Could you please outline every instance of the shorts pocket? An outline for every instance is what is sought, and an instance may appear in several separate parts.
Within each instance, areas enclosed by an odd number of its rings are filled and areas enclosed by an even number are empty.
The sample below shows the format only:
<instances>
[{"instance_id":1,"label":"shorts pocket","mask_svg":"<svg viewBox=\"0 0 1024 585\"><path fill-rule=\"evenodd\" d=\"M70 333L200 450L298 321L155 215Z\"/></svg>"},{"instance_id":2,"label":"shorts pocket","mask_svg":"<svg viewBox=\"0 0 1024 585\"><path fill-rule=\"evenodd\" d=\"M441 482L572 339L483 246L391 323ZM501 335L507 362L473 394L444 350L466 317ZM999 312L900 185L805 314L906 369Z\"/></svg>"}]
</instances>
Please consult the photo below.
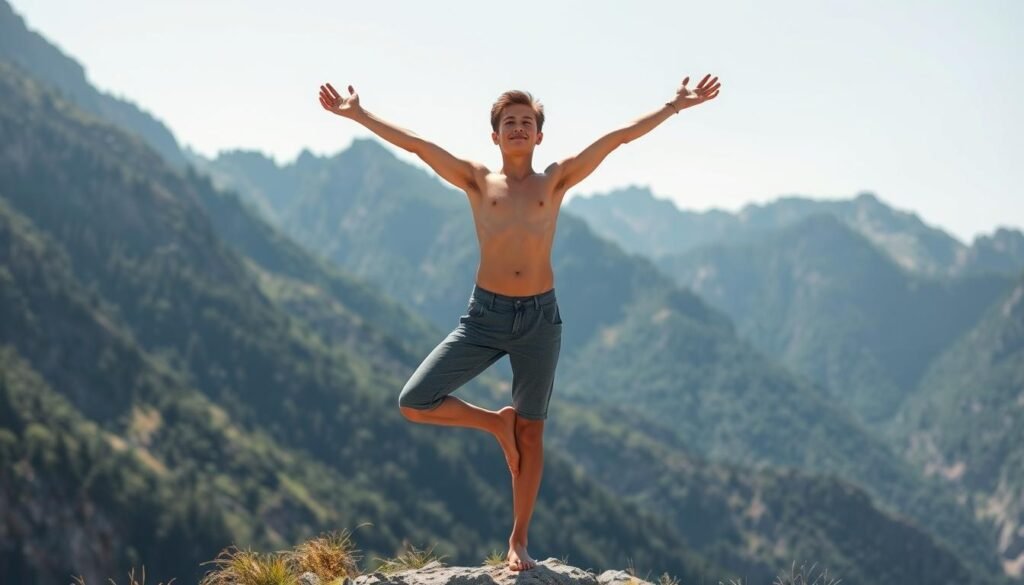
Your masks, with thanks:
<instances>
[{"instance_id":1,"label":"shorts pocket","mask_svg":"<svg viewBox=\"0 0 1024 585\"><path fill-rule=\"evenodd\" d=\"M486 311L484 307L480 302L475 299L470 299L467 309L467 314L471 317L482 317Z\"/></svg>"},{"instance_id":2,"label":"shorts pocket","mask_svg":"<svg viewBox=\"0 0 1024 585\"><path fill-rule=\"evenodd\" d=\"M559 308L557 302L555 302L540 306L543 319L548 323L554 325L562 325Z\"/></svg>"}]
</instances>

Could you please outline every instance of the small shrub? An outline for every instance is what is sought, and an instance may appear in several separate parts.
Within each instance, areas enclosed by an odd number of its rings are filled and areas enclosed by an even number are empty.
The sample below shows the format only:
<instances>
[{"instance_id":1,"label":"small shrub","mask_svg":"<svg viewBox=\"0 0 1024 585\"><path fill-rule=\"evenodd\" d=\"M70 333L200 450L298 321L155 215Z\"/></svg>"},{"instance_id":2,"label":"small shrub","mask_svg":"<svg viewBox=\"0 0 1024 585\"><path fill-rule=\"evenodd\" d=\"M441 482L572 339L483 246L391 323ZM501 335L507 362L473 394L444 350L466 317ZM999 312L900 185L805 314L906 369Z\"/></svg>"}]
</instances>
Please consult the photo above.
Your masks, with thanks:
<instances>
[{"instance_id":1,"label":"small shrub","mask_svg":"<svg viewBox=\"0 0 1024 585\"><path fill-rule=\"evenodd\" d=\"M294 550L284 553L284 558L293 574L300 575L307 571L316 574L321 580L331 581L346 577L354 577L359 575L358 562L360 558L350 534L346 529L339 533L328 533L299 545Z\"/></svg>"},{"instance_id":2,"label":"small shrub","mask_svg":"<svg viewBox=\"0 0 1024 585\"><path fill-rule=\"evenodd\" d=\"M298 585L298 577L290 572L284 556L280 554L262 554L240 550L235 546L221 551L217 558L204 564L213 564L218 567L204 576L199 585Z\"/></svg>"}]
</instances>

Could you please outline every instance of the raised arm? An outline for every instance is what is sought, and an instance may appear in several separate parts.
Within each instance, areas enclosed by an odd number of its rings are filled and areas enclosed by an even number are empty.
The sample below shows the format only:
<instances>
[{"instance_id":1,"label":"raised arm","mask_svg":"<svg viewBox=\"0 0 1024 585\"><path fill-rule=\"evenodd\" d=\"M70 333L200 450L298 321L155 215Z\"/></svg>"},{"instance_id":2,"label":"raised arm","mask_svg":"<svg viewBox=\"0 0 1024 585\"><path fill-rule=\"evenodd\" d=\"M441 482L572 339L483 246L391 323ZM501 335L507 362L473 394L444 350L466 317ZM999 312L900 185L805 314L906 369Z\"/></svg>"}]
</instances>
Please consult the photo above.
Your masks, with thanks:
<instances>
[{"instance_id":1,"label":"raised arm","mask_svg":"<svg viewBox=\"0 0 1024 585\"><path fill-rule=\"evenodd\" d=\"M686 87L690 77L685 78L675 97L660 108L624 126L607 133L578 154L567 158L556 164L554 171L557 175L556 189L564 192L581 181L592 173L606 157L610 153L619 146L643 136L674 114L684 109L712 99L718 95L721 84L717 82L718 78L707 74L694 90Z\"/></svg>"},{"instance_id":2,"label":"raised arm","mask_svg":"<svg viewBox=\"0 0 1024 585\"><path fill-rule=\"evenodd\" d=\"M353 120L361 124L381 138L398 147L415 154L443 178L453 185L467 192L478 190L478 179L488 170L479 164L457 158L436 144L424 139L412 132L387 122L363 109L359 102L359 97L351 85L348 86L349 96L343 97L330 84L320 86L320 102L324 109L333 113Z\"/></svg>"}]
</instances>

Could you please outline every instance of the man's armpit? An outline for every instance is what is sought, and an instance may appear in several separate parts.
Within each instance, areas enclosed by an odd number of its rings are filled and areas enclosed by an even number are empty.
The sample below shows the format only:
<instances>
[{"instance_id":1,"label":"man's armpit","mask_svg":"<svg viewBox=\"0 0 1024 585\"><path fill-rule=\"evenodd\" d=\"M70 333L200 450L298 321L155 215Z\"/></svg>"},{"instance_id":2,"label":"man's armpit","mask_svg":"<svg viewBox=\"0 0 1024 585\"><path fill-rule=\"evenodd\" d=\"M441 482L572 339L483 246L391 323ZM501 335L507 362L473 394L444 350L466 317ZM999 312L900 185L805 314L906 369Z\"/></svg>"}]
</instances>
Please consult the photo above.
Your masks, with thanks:
<instances>
[{"instance_id":1,"label":"man's armpit","mask_svg":"<svg viewBox=\"0 0 1024 585\"><path fill-rule=\"evenodd\" d=\"M544 174L549 177L549 180L552 181L553 191L558 191L562 189L564 182L564 176L565 160L551 163L545 170Z\"/></svg>"},{"instance_id":2,"label":"man's armpit","mask_svg":"<svg viewBox=\"0 0 1024 585\"><path fill-rule=\"evenodd\" d=\"M472 174L471 179L467 188L468 195L470 191L474 192L478 196L482 195L486 183L486 179L490 172L488 168L482 164L470 161L469 163L472 168Z\"/></svg>"}]
</instances>

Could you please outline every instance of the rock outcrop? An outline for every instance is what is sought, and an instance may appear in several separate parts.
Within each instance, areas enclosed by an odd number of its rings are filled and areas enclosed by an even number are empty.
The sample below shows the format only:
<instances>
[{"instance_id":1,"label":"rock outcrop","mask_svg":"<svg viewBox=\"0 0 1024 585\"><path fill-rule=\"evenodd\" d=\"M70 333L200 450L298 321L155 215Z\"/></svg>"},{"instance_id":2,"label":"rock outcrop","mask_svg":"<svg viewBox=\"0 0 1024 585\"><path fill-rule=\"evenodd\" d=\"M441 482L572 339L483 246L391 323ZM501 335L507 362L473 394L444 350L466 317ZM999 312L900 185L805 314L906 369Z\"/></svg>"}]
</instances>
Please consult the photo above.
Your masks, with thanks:
<instances>
[{"instance_id":1,"label":"rock outcrop","mask_svg":"<svg viewBox=\"0 0 1024 585\"><path fill-rule=\"evenodd\" d=\"M586 570L566 564L554 557L539 562L534 568L523 571L512 571L505 564L479 567L445 566L436 560L420 568L390 573L376 572L345 580L344 585L505 585L514 583L518 585L653 585L624 571L608 570L598 575ZM325 585L314 573L305 573L300 578L300 585Z\"/></svg>"}]
</instances>

